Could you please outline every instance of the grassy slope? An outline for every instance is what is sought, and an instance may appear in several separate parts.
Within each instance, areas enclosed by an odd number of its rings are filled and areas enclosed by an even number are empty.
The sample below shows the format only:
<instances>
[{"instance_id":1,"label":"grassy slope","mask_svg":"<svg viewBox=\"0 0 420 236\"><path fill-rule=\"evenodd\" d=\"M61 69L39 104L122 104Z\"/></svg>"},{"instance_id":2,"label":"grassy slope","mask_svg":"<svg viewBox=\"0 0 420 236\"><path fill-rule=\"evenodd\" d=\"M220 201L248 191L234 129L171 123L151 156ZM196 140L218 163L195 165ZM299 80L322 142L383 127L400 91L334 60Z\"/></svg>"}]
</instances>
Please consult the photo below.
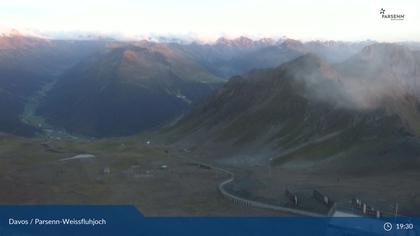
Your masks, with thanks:
<instances>
[{"instance_id":1,"label":"grassy slope","mask_svg":"<svg viewBox=\"0 0 420 236\"><path fill-rule=\"evenodd\" d=\"M132 204L140 208L144 214L157 216L172 215L245 215L274 214L256 209L245 209L236 206L223 198L218 192L217 185L228 177L223 174L206 168L201 168L188 160L176 157L171 150L169 155L165 153L166 148L162 146L145 145L142 137L114 139L107 139L95 141L49 141L47 149L41 140L20 138L8 135L0 135L0 187L4 190L0 194L0 204ZM92 159L63 161L59 160L81 153L93 153L97 158ZM110 175L104 172L105 167L110 169ZM161 165L167 165L168 169L162 169Z\"/></svg>"}]
</instances>

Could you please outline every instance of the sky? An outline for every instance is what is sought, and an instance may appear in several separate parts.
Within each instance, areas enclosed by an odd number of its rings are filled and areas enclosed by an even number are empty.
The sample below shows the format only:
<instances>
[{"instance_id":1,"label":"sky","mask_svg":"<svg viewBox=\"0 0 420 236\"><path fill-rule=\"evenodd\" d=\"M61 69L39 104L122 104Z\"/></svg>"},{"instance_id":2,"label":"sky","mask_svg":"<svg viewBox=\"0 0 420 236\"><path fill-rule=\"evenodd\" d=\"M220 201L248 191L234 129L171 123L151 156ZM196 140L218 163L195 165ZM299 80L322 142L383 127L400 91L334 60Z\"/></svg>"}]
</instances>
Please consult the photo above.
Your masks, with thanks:
<instances>
[{"instance_id":1,"label":"sky","mask_svg":"<svg viewBox=\"0 0 420 236\"><path fill-rule=\"evenodd\" d=\"M23 32L29 31L47 35L70 35L77 32L104 34L117 34L128 37L143 35L173 35L188 36L206 40L213 40L221 36L230 37L246 36L253 37L286 37L304 40L342 40L351 41L368 39L382 41L420 41L420 0L349 0L345 1L335 0L294 0L290 1L278 0L167 0L120 0L116 1L82 0L61 1L57 0L0 0L0 26L4 29L13 28ZM385 9L387 14L405 14L404 21L392 21L388 19L382 19L379 13L381 8Z\"/></svg>"}]
</instances>

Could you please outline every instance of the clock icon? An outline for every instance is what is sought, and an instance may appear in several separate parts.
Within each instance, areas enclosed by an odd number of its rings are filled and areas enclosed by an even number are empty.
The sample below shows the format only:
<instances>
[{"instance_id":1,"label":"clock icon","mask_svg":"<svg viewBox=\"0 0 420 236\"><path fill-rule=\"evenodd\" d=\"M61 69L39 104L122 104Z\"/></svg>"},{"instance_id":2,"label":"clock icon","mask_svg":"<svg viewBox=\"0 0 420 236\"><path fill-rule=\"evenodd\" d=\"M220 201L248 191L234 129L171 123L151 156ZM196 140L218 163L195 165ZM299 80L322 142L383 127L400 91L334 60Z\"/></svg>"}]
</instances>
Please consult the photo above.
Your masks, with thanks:
<instances>
[{"instance_id":1,"label":"clock icon","mask_svg":"<svg viewBox=\"0 0 420 236\"><path fill-rule=\"evenodd\" d=\"M383 227L385 231L389 232L390 231L392 230L392 224L388 222L386 222Z\"/></svg>"}]
</instances>

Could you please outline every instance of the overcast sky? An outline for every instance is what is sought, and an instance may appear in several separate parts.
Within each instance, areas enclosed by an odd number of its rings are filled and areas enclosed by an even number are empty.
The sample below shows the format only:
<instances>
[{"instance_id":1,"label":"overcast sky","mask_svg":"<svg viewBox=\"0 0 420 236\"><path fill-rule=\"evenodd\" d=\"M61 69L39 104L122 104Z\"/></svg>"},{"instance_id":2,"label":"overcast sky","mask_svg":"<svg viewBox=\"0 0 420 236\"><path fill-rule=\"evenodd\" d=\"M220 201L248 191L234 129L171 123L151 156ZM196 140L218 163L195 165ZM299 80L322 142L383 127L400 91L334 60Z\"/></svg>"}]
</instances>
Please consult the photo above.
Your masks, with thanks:
<instances>
[{"instance_id":1,"label":"overcast sky","mask_svg":"<svg viewBox=\"0 0 420 236\"><path fill-rule=\"evenodd\" d=\"M115 1L83 0L60 1L56 0L14 0L6 1L0 0L0 26L8 28L15 28L22 31L33 30L40 32L72 32L76 31L100 33L119 33L129 36L135 35L168 34L193 35L203 39L212 39L222 36L234 37L242 35L259 37L270 36L285 36L302 40L321 39L346 40L362 40L369 39L383 41L420 40L420 0L349 0L345 1L333 0L294 0L290 1L274 0L209 0L205 1L193 0L153 0L149 1L141 0L119 0ZM405 19L401 21L392 21L388 19L382 19L378 11L382 8L386 9L386 14L405 14Z\"/></svg>"}]
</instances>

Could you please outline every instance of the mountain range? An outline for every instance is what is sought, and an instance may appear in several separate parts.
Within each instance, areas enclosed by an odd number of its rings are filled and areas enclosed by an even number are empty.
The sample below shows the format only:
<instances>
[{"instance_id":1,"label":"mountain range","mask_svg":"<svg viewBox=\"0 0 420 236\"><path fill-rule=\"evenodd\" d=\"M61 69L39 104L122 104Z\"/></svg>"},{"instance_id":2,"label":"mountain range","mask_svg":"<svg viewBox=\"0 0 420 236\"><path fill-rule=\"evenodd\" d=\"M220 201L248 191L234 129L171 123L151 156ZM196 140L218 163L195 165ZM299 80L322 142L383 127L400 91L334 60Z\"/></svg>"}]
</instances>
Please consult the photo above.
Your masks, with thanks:
<instances>
[{"instance_id":1,"label":"mountain range","mask_svg":"<svg viewBox=\"0 0 420 236\"><path fill-rule=\"evenodd\" d=\"M269 68L274 67L307 53L314 53L328 61L333 62L339 62L361 50L364 46L374 43L370 41L354 42L312 41L306 42L290 39L275 40L268 38L254 40L244 37L233 39L219 38L214 44L202 44L196 43L186 44L179 44L173 45L180 48L215 74L225 78L230 78L231 76L243 74L253 69Z\"/></svg>"},{"instance_id":2,"label":"mountain range","mask_svg":"<svg viewBox=\"0 0 420 236\"><path fill-rule=\"evenodd\" d=\"M384 110L384 118L391 114L398 118L406 133L417 135L420 129L417 123L417 86L419 54L412 45L383 44L371 42L300 41L288 39L276 40L267 38L255 40L244 37L233 39L221 38L213 43L163 43L147 41L124 42L106 39L82 41L45 39L14 34L0 37L0 90L2 115L0 125L1 131L24 135L33 135L40 132L41 125L25 122L22 116L30 101L36 100L33 116L41 117L50 125L75 134L97 137L126 136L169 125L185 116L176 127L177 133L187 136L194 136L201 130L211 129L210 137L224 141L228 140L236 144L257 140L270 150L277 150L270 145L285 147L282 140L275 145L281 127L286 127L293 133L287 135L291 146L306 140L341 131L328 125L338 123L348 128L355 124L349 122ZM325 131L313 128L302 133L302 126L307 126L311 118L315 124L326 118ZM195 130L193 135L183 131L185 127ZM320 112L325 110L332 118Z\"/></svg>"},{"instance_id":3,"label":"mountain range","mask_svg":"<svg viewBox=\"0 0 420 236\"><path fill-rule=\"evenodd\" d=\"M42 133L42 129L55 127L76 134L98 137L129 135L138 133L147 129L156 129L175 121L190 111L193 107L202 102L232 76L239 75L255 69L274 67L312 51L329 61L338 61L355 53L365 45L372 42L349 43L337 42L303 42L288 39L276 40L267 38L255 40L244 37L233 39L221 38L213 43L163 43L147 41L118 41L110 39L72 40L60 40L31 37L14 32L0 37L0 92L1 100L0 131L22 135L32 135Z\"/></svg>"}]
</instances>

